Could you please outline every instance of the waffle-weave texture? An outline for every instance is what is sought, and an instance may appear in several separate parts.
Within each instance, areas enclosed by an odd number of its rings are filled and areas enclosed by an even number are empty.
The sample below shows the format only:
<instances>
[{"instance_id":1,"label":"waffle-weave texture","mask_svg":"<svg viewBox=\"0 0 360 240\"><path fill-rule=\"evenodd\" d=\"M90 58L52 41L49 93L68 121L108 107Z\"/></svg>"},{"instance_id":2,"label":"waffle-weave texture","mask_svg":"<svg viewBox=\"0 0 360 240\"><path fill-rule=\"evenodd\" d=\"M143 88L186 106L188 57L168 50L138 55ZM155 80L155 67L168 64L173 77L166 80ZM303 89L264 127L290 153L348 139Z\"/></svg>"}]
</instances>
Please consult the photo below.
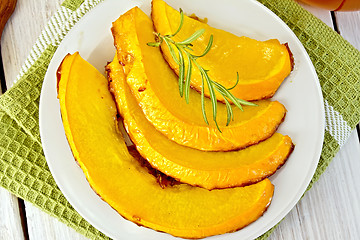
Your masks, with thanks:
<instances>
[{"instance_id":1,"label":"waffle-weave texture","mask_svg":"<svg viewBox=\"0 0 360 240\"><path fill-rule=\"evenodd\" d=\"M39 133L39 101L42 83L48 66L55 51L67 33L76 23L81 18L94 7L102 2L102 0L66 0L51 19L34 46L21 71L15 85L0 97L0 185L16 195L35 205L91 239L104 239L109 238L92 226L77 213L68 202L58 188L47 166L42 149ZM309 189L325 170L328 165L360 120L360 53L340 36L326 25L291 0L258 0L280 17L295 33L306 49L316 69L322 89L325 105L326 125L324 143L319 164L315 174L308 188ZM265 239L271 234L271 230L257 239Z\"/></svg>"}]
</instances>

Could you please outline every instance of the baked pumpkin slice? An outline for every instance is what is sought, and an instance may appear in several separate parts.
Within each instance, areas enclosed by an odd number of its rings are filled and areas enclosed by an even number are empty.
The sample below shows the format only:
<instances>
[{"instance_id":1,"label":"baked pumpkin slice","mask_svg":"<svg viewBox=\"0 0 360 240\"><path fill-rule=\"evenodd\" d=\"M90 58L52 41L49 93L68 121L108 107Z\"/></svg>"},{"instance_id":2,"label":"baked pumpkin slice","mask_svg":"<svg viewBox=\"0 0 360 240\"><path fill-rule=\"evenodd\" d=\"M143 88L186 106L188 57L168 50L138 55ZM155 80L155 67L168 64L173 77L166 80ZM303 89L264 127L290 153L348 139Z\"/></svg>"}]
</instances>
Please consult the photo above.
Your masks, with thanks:
<instances>
[{"instance_id":1,"label":"baked pumpkin slice","mask_svg":"<svg viewBox=\"0 0 360 240\"><path fill-rule=\"evenodd\" d=\"M59 90L60 107L66 135L75 158L84 172L91 186L105 201L125 218L138 224L160 231L166 232L176 236L187 238L200 238L235 231L251 223L261 216L271 202L274 188L270 181L266 179L256 184L241 188L235 188L209 191L205 189L191 186L186 184L180 184L162 189L154 177L129 153L122 136L118 129L117 112L113 98L108 89L108 82L97 70L76 54L66 56L59 70L60 75Z\"/></svg>"},{"instance_id":2,"label":"baked pumpkin slice","mask_svg":"<svg viewBox=\"0 0 360 240\"><path fill-rule=\"evenodd\" d=\"M108 75L110 90L113 94L120 113L123 119L125 128L141 155L156 169L182 182L208 189L233 187L246 185L260 181L272 174L280 167L284 164L293 149L293 144L290 137L277 133L266 140L242 150L226 152L206 152L180 145L168 139L158 131L154 127L145 117L141 109L138 105L127 84L122 67L115 56L114 60L106 67Z\"/></svg>"},{"instance_id":3,"label":"baked pumpkin slice","mask_svg":"<svg viewBox=\"0 0 360 240\"><path fill-rule=\"evenodd\" d=\"M209 126L205 123L201 109L201 96L194 90L190 90L189 99L189 105L179 94L177 77L169 67L158 48L150 47L146 44L154 40L153 27L150 18L138 8L133 8L123 15L113 23L112 31L119 61L124 68L128 85L149 122L151 122L158 131L179 144L205 151L226 151L244 148L266 139L272 135L285 117L286 109L280 102L264 100L255 102L259 106L244 106L244 111L233 107L234 119L227 127L227 110L225 104L218 103L217 120L222 132L219 131L213 122L209 120ZM205 106L207 114L212 112L211 99L205 98Z\"/></svg>"},{"instance_id":4,"label":"baked pumpkin slice","mask_svg":"<svg viewBox=\"0 0 360 240\"><path fill-rule=\"evenodd\" d=\"M211 34L213 35L214 41L210 51L203 57L197 59L197 62L205 69L209 70L208 75L215 81L221 84L227 88L234 86L237 80L237 72L239 75L239 81L235 88L230 91L235 97L245 100L256 100L269 98L273 96L285 78L290 74L292 67L292 55L286 44L281 44L278 40L274 39L263 41L259 41L243 36L239 37L226 31L214 28L205 23L184 15L184 21L181 30L172 38L176 43L184 40L191 36L194 32L201 29L205 29L204 34L192 43L194 55L201 55L208 43ZM169 35L175 33L179 26L180 22L180 13L171 7L162 0L152 0L152 18L156 31L163 35ZM168 48L164 42L161 47L164 57L175 72L179 75L179 67L172 57ZM201 93L202 83L200 71L194 66L191 81L191 86ZM217 99L224 102L223 97L217 93ZM205 95L209 96L209 90L205 87ZM185 56L185 64L187 67L188 61Z\"/></svg>"}]
</instances>

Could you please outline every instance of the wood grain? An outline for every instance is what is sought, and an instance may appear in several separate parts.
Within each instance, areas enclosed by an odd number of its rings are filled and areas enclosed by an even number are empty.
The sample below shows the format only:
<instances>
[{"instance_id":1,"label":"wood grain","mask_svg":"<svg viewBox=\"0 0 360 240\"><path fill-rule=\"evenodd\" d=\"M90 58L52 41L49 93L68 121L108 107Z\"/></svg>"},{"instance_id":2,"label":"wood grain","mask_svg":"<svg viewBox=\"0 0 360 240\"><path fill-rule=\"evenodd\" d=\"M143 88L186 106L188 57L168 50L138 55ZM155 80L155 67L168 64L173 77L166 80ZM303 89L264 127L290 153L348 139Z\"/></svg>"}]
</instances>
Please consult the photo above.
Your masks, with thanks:
<instances>
[{"instance_id":1,"label":"wood grain","mask_svg":"<svg viewBox=\"0 0 360 240\"><path fill-rule=\"evenodd\" d=\"M356 12L339 12L335 13L337 23L340 34L348 41L354 46L358 49L360 49L360 11Z\"/></svg>"},{"instance_id":2,"label":"wood grain","mask_svg":"<svg viewBox=\"0 0 360 240\"><path fill-rule=\"evenodd\" d=\"M2 33L5 26L9 18L12 14L15 8L17 1L15 0L1 0L0 3L0 38L1 40Z\"/></svg>"},{"instance_id":3,"label":"wood grain","mask_svg":"<svg viewBox=\"0 0 360 240\"><path fill-rule=\"evenodd\" d=\"M37 239L65 240L85 240L89 239L78 233L73 229L67 226L53 217L33 206L29 202L26 205L26 211L28 223L28 227L29 239L33 239L37 240Z\"/></svg>"},{"instance_id":4,"label":"wood grain","mask_svg":"<svg viewBox=\"0 0 360 240\"><path fill-rule=\"evenodd\" d=\"M333 160L328 168L312 188L286 217L268 240L285 239L283 240L294 239L300 240L313 239L342 240L353 240L360 239L360 233L359 229L360 223L360 205L358 199L360 199L360 177L357 172L360 168L360 146L356 130L352 132L348 141Z\"/></svg>"},{"instance_id":5,"label":"wood grain","mask_svg":"<svg viewBox=\"0 0 360 240\"><path fill-rule=\"evenodd\" d=\"M19 0L15 11L12 18L8 22L7 27L4 29L3 38L1 42L1 48L5 77L8 89L12 85L20 69L36 40L47 22L60 5L63 0ZM34 240L43 239L64 239L73 240L87 239L64 224L60 222L55 218L50 216L34 206L30 203L25 202L29 238ZM23 236L20 220L20 227L13 225L14 220L9 220L11 215L15 219L20 219L19 210L16 204L12 204L13 200L17 202L17 198L13 196L8 197L9 193L5 190L1 188L0 195L0 214L0 228L8 230L7 235L0 233L0 240L24 239L16 236ZM4 215L10 217L2 218Z\"/></svg>"},{"instance_id":6,"label":"wood grain","mask_svg":"<svg viewBox=\"0 0 360 240\"><path fill-rule=\"evenodd\" d=\"M9 239L13 239L24 240L24 233L22 227L17 197L13 195L6 190L0 187L0 238L5 240Z\"/></svg>"},{"instance_id":7,"label":"wood grain","mask_svg":"<svg viewBox=\"0 0 360 240\"><path fill-rule=\"evenodd\" d=\"M43 0L39 1L35 0L18 0L17 6L12 16L9 20L5 29L4 30L1 42L1 48L4 72L5 72L5 78L8 88L12 85L23 64L36 40L47 22L59 6L63 0Z\"/></svg>"}]
</instances>

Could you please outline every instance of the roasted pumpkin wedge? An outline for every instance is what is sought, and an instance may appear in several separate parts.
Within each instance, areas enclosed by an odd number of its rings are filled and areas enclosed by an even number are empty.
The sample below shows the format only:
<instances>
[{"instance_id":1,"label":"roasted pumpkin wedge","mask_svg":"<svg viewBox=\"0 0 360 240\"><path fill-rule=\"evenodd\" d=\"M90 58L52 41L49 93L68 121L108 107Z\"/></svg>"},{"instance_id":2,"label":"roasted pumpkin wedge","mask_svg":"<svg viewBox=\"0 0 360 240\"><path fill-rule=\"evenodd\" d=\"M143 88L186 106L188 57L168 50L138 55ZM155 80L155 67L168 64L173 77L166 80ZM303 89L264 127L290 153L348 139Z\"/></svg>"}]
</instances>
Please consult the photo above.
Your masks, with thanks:
<instances>
[{"instance_id":1,"label":"roasted pumpkin wedge","mask_svg":"<svg viewBox=\"0 0 360 240\"><path fill-rule=\"evenodd\" d=\"M266 100L256 102L257 106L244 106L244 111L234 107L234 120L226 127L227 113L225 104L219 103L217 113L217 119L222 133L218 130L213 122L209 121L209 126L204 121L201 106L201 95L191 89L189 96L189 105L178 93L178 81L176 76L163 58L158 48L150 47L146 44L154 40L152 23L148 16L138 8L133 8L123 15L113 23L112 30L119 60L124 67L127 83L146 117L154 126L160 132L179 144L205 151L225 151L244 148L270 137L284 119L286 111L285 107L277 101L273 102ZM211 101L205 97L205 106L208 114L212 112Z\"/></svg>"},{"instance_id":2,"label":"roasted pumpkin wedge","mask_svg":"<svg viewBox=\"0 0 360 240\"><path fill-rule=\"evenodd\" d=\"M148 122L127 85L124 72L116 56L113 61L105 67L107 68L110 90L113 94L118 108L122 116L126 130L142 156L156 169L182 182L208 189L233 187L246 185L257 182L274 173L279 167L283 165L293 149L293 145L290 137L277 133L268 139L262 142L242 150L226 152L206 152L186 147L178 144L168 139L158 131Z\"/></svg>"},{"instance_id":3,"label":"roasted pumpkin wedge","mask_svg":"<svg viewBox=\"0 0 360 240\"><path fill-rule=\"evenodd\" d=\"M287 46L274 39L266 41L258 41L244 36L240 37L225 31L211 27L205 23L184 15L184 22L180 31L172 38L175 42L179 42L189 37L196 31L200 29L205 29L204 35L193 42L193 53L196 55L201 55L208 43L211 34L213 35L214 41L209 53L203 57L197 59L197 62L204 68L209 70L208 75L215 81L228 88L233 87L237 80L237 72L239 75L239 81L236 87L230 91L235 97L245 100L256 100L269 98L273 96L283 81L290 74L292 67L292 56ZM152 0L152 18L156 31L163 35L173 34L178 29L180 22L180 13L168 5L162 0ZM168 48L164 42L161 47L164 57L175 72L179 74L179 67L172 57ZM191 86L200 92L202 88L202 83L200 71L194 66L191 81ZM223 102L223 97L217 93L217 99ZM205 94L209 97L209 90L205 87ZM185 56L185 64L187 67L188 62Z\"/></svg>"},{"instance_id":4,"label":"roasted pumpkin wedge","mask_svg":"<svg viewBox=\"0 0 360 240\"><path fill-rule=\"evenodd\" d=\"M116 106L108 89L107 80L93 67L76 54L66 56L59 70L59 95L61 112L66 135L75 158L84 172L92 188L108 203L125 218L138 224L185 238L198 238L235 231L249 224L262 215L269 205L272 198L274 188L268 179L246 187L217 190L210 191L185 184L179 184L171 187L161 188L154 177L129 153L118 127Z\"/></svg>"}]
</instances>

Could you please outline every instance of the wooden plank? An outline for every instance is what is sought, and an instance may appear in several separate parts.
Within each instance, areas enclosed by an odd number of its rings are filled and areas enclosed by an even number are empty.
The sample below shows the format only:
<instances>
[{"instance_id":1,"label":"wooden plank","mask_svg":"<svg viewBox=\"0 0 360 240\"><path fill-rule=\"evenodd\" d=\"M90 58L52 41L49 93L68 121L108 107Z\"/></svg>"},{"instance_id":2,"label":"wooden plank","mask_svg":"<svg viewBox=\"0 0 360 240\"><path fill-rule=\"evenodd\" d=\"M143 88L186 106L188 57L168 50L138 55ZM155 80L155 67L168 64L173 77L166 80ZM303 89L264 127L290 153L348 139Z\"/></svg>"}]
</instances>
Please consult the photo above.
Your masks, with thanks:
<instances>
[{"instance_id":1,"label":"wooden plank","mask_svg":"<svg viewBox=\"0 0 360 240\"><path fill-rule=\"evenodd\" d=\"M34 0L18 0L17 7L12 17L3 32L1 48L3 60L4 71L6 82L8 88L12 85L21 67L29 53L32 47L48 20L59 7L63 0L44 0L40 1ZM25 202L28 229L29 229L29 239L87 239L77 232L35 207L30 203ZM18 206L11 203L16 202L16 198L9 196L5 190L1 189L0 196L1 200L0 203L0 233L1 239L21 239L23 233L19 234L18 228L14 221L20 218L19 211L10 206ZM9 238L3 238L3 236L9 236Z\"/></svg>"},{"instance_id":2,"label":"wooden plank","mask_svg":"<svg viewBox=\"0 0 360 240\"><path fill-rule=\"evenodd\" d=\"M0 187L0 233L1 239L5 240L9 240L14 239L24 240L26 233L24 233L22 223L22 217L20 213L19 202L18 198L14 195L9 192L4 188ZM0 86L0 96L6 90L6 86L4 79L4 75L2 61L2 56L0 56ZM1 38L1 32L0 35Z\"/></svg>"},{"instance_id":3,"label":"wooden plank","mask_svg":"<svg viewBox=\"0 0 360 240\"><path fill-rule=\"evenodd\" d=\"M360 205L359 201L360 197L360 178L358 174L360 167L360 146L356 130L351 135L348 141L334 159L328 168L319 180L288 215L275 231L269 239L273 240L284 239L325 239L329 240L346 239L360 239Z\"/></svg>"},{"instance_id":4,"label":"wooden plank","mask_svg":"<svg viewBox=\"0 0 360 240\"><path fill-rule=\"evenodd\" d=\"M30 239L41 239L62 240L66 239L69 240L86 240L88 239L71 228L60 222L58 220L28 203L26 205L26 211L28 222L28 230Z\"/></svg>"},{"instance_id":5,"label":"wooden plank","mask_svg":"<svg viewBox=\"0 0 360 240\"><path fill-rule=\"evenodd\" d=\"M339 32L343 37L358 49L360 49L360 12L336 12L335 14Z\"/></svg>"},{"instance_id":6,"label":"wooden plank","mask_svg":"<svg viewBox=\"0 0 360 240\"><path fill-rule=\"evenodd\" d=\"M1 49L3 60L3 64L7 86L9 88L13 83L23 64L36 40L37 39L48 20L60 5L63 0L43 0L39 1L33 0L18 0L16 8L12 16L9 20L4 30L1 43Z\"/></svg>"},{"instance_id":7,"label":"wooden plank","mask_svg":"<svg viewBox=\"0 0 360 240\"><path fill-rule=\"evenodd\" d=\"M22 226L19 208L18 201L17 197L13 195L3 188L0 187L0 238L3 240L10 240L15 239L24 240L24 234Z\"/></svg>"}]
</instances>

